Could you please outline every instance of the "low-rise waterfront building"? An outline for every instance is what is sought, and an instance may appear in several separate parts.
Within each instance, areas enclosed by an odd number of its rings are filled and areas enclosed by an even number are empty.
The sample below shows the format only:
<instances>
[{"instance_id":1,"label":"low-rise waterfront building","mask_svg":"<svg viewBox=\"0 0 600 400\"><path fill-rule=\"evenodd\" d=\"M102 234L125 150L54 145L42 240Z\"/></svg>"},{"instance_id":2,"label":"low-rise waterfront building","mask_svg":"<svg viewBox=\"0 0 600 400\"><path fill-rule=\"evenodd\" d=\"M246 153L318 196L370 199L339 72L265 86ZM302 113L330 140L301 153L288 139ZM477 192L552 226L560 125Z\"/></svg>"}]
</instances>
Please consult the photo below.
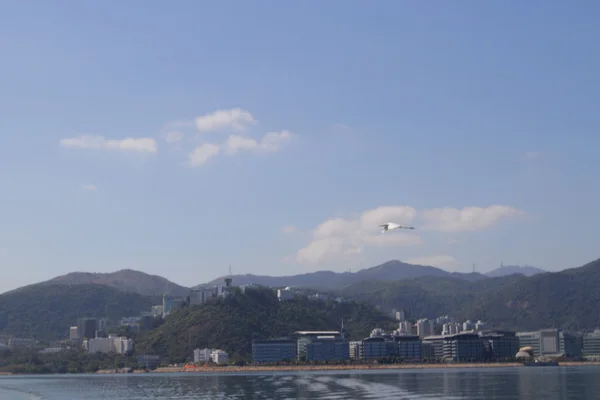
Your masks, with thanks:
<instances>
[{"instance_id":1,"label":"low-rise waterfront building","mask_svg":"<svg viewBox=\"0 0 600 400\"><path fill-rule=\"evenodd\" d=\"M297 359L297 341L290 339L272 339L270 340L254 340L252 343L252 358L254 363L272 363L284 361L291 361Z\"/></svg>"}]
</instances>

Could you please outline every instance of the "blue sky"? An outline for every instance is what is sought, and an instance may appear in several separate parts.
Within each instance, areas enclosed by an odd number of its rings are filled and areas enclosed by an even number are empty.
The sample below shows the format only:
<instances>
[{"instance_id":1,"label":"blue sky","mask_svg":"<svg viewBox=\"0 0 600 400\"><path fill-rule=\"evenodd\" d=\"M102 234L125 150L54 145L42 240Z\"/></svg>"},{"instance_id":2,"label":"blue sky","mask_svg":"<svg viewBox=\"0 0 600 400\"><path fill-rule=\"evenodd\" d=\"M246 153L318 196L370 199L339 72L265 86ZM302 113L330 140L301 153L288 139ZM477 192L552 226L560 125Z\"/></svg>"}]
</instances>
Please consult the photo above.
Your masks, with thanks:
<instances>
[{"instance_id":1,"label":"blue sky","mask_svg":"<svg viewBox=\"0 0 600 400\"><path fill-rule=\"evenodd\" d=\"M393 259L425 263L459 271L495 269L499 264L529 264L552 270L578 266L599 257L597 236L600 172L598 168L600 83L599 3L589 0L572 7L567 2L533 1L480 2L354 1L139 1L116 2L66 1L45 2L17 0L0 4L0 243L1 291L73 271L109 272L127 267L165 276L180 284L197 284L225 274L230 263L234 272L280 275L327 269L354 270ZM418 230L381 235L376 225L390 221L415 225Z\"/></svg>"}]
</instances>

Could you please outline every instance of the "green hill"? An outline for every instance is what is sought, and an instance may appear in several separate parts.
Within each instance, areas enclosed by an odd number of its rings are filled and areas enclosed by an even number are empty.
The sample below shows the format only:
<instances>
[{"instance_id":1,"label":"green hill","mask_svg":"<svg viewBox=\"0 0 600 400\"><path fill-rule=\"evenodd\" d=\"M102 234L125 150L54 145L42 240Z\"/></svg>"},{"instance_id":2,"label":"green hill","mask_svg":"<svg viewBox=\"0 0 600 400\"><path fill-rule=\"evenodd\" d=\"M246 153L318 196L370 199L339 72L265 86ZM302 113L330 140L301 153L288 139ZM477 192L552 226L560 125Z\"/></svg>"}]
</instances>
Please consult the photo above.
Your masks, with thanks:
<instances>
[{"instance_id":1,"label":"green hill","mask_svg":"<svg viewBox=\"0 0 600 400\"><path fill-rule=\"evenodd\" d=\"M245 293L237 290L234 295L224 299L214 300L203 305L187 307L170 315L160 327L139 337L136 347L138 353L156 354L173 362L182 362L191 358L195 348L220 348L229 352L232 357L248 359L251 353L251 342L253 338L273 338L285 336L299 330L339 330L343 319L347 335L353 339L364 338L374 327L390 328L395 326L392 320L370 306L353 302L347 303L339 303L332 301L322 302L298 298L291 301L279 302L272 290L264 288L247 289Z\"/></svg>"},{"instance_id":2,"label":"green hill","mask_svg":"<svg viewBox=\"0 0 600 400\"><path fill-rule=\"evenodd\" d=\"M64 275L56 277L40 284L66 284L70 285L81 284L99 284L108 286L122 291L136 293L146 296L161 296L165 294L176 296L188 296L190 289L176 284L163 277L129 269L125 269L119 271L108 273L98 273L74 272Z\"/></svg>"},{"instance_id":3,"label":"green hill","mask_svg":"<svg viewBox=\"0 0 600 400\"><path fill-rule=\"evenodd\" d=\"M382 310L390 310L394 308L408 308L414 317L427 317L431 318L447 314L459 319L480 319L491 323L498 328L519 329L525 330L552 327L579 330L592 330L600 325L600 309L596 306L600 300L600 259L581 267L553 273L543 273L528 277L517 275L486 279L475 282L446 277L430 277L386 283L371 281L351 285L338 292L343 296L380 306Z\"/></svg>"},{"instance_id":4,"label":"green hill","mask_svg":"<svg viewBox=\"0 0 600 400\"><path fill-rule=\"evenodd\" d=\"M21 337L32 337L39 340L49 340L62 339L68 337L69 327L75 324L79 317L105 317L111 320L117 320L125 316L138 315L142 311L149 311L152 305L157 304L158 299L125 292L105 285L89 284L68 285L64 284L45 284L29 286L14 291L0 295L0 333L13 335Z\"/></svg>"}]
</instances>

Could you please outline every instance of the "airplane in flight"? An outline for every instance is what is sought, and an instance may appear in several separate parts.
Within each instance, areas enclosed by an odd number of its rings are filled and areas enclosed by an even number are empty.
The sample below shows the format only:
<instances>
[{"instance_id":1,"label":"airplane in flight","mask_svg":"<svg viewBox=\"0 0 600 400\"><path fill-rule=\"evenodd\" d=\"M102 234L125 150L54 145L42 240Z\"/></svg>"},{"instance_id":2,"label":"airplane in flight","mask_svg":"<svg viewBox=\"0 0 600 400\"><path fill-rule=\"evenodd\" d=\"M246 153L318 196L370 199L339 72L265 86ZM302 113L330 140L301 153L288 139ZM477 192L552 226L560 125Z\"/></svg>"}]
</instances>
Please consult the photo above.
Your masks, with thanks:
<instances>
[{"instance_id":1,"label":"airplane in flight","mask_svg":"<svg viewBox=\"0 0 600 400\"><path fill-rule=\"evenodd\" d=\"M411 226L403 226L395 223L389 222L388 223L380 225L378 226L383 228L382 234L383 234L388 231L396 229L407 229L414 230L415 228Z\"/></svg>"}]
</instances>

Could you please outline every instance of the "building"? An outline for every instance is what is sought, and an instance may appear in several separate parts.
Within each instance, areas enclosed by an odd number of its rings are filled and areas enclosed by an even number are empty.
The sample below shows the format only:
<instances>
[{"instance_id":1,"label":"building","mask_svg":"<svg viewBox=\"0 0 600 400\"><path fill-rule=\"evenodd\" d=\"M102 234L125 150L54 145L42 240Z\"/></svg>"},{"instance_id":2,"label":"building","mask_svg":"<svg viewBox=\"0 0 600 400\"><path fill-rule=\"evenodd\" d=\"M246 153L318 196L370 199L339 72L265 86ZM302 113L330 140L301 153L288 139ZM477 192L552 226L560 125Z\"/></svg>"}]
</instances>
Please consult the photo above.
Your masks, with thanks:
<instances>
[{"instance_id":1,"label":"building","mask_svg":"<svg viewBox=\"0 0 600 400\"><path fill-rule=\"evenodd\" d=\"M439 335L432 335L422 339L423 348L422 349L423 357L427 356L427 360L441 360L444 356L444 338L447 336Z\"/></svg>"},{"instance_id":2,"label":"building","mask_svg":"<svg viewBox=\"0 0 600 400\"><path fill-rule=\"evenodd\" d=\"M390 356L389 352L388 341L385 337L381 336L376 337L372 337L366 338L362 340L361 345L359 349L359 359L366 360L375 360Z\"/></svg>"},{"instance_id":3,"label":"building","mask_svg":"<svg viewBox=\"0 0 600 400\"><path fill-rule=\"evenodd\" d=\"M588 350L593 340L589 335L584 336L577 334L556 329L544 329L544 330L528 332L521 332L517 333L521 347L532 347L534 357L545 356L564 356L568 358L579 358L585 355L586 341Z\"/></svg>"},{"instance_id":4,"label":"building","mask_svg":"<svg viewBox=\"0 0 600 400\"><path fill-rule=\"evenodd\" d=\"M442 326L442 335L453 335L462 332L462 324L460 324L456 322L447 322L449 323L444 323Z\"/></svg>"},{"instance_id":5,"label":"building","mask_svg":"<svg viewBox=\"0 0 600 400\"><path fill-rule=\"evenodd\" d=\"M110 353L125 354L129 352L133 351L133 340L129 338L123 337L118 337L115 335L109 335L109 338L94 338L87 340L87 349L89 353Z\"/></svg>"},{"instance_id":6,"label":"building","mask_svg":"<svg viewBox=\"0 0 600 400\"><path fill-rule=\"evenodd\" d=\"M417 335L422 338L433 335L435 333L434 328L434 321L426 319L421 319L416 322Z\"/></svg>"},{"instance_id":7,"label":"building","mask_svg":"<svg viewBox=\"0 0 600 400\"><path fill-rule=\"evenodd\" d=\"M106 333L108 328L108 319L106 318L99 318L97 321L97 326L96 330L102 332L102 333Z\"/></svg>"},{"instance_id":8,"label":"building","mask_svg":"<svg viewBox=\"0 0 600 400\"><path fill-rule=\"evenodd\" d=\"M297 359L297 341L289 339L273 339L271 340L253 340L252 345L252 358L254 363L273 363L283 361L291 361Z\"/></svg>"},{"instance_id":9,"label":"building","mask_svg":"<svg viewBox=\"0 0 600 400\"><path fill-rule=\"evenodd\" d=\"M400 310L395 312L395 316L396 320L400 321L400 322L408 320L408 319L410 316L410 314L408 310L402 309Z\"/></svg>"},{"instance_id":10,"label":"building","mask_svg":"<svg viewBox=\"0 0 600 400\"><path fill-rule=\"evenodd\" d=\"M436 356L434 347L432 343L423 341L422 343L421 341L421 359L424 360L431 361L439 359Z\"/></svg>"},{"instance_id":11,"label":"building","mask_svg":"<svg viewBox=\"0 0 600 400\"><path fill-rule=\"evenodd\" d=\"M445 336L443 340L443 349L444 359L458 362L469 361L480 361L484 359L484 350L483 341L477 333L460 333L455 335Z\"/></svg>"},{"instance_id":12,"label":"building","mask_svg":"<svg viewBox=\"0 0 600 400\"><path fill-rule=\"evenodd\" d=\"M326 339L318 339L306 344L305 356L307 361L341 361L350 359L349 342L344 340Z\"/></svg>"},{"instance_id":13,"label":"building","mask_svg":"<svg viewBox=\"0 0 600 400\"><path fill-rule=\"evenodd\" d=\"M416 335L403 335L401 336L394 336L393 340L397 345L397 357L398 357L404 360L411 360L416 361L422 359L422 343L420 337Z\"/></svg>"},{"instance_id":14,"label":"building","mask_svg":"<svg viewBox=\"0 0 600 400\"><path fill-rule=\"evenodd\" d=\"M98 329L98 318L80 318L77 322L78 331L81 339L90 339L96 337L96 332Z\"/></svg>"},{"instance_id":15,"label":"building","mask_svg":"<svg viewBox=\"0 0 600 400\"><path fill-rule=\"evenodd\" d=\"M491 360L504 360L513 358L520 348L520 342L515 332L505 331L486 331L478 333L483 342L485 358Z\"/></svg>"},{"instance_id":16,"label":"building","mask_svg":"<svg viewBox=\"0 0 600 400\"><path fill-rule=\"evenodd\" d=\"M152 306L151 311L152 315L154 318L158 317L162 317L163 313L163 306L161 305L154 305L156 306Z\"/></svg>"},{"instance_id":17,"label":"building","mask_svg":"<svg viewBox=\"0 0 600 400\"><path fill-rule=\"evenodd\" d=\"M182 307L186 303L187 299L178 297L175 297L167 295L163 295L163 305L162 303L163 311L162 315L164 319L167 316L174 310Z\"/></svg>"},{"instance_id":18,"label":"building","mask_svg":"<svg viewBox=\"0 0 600 400\"><path fill-rule=\"evenodd\" d=\"M210 361L211 359L211 354L214 350L207 348L201 349L197 348L199 349L194 350L194 363L206 363Z\"/></svg>"},{"instance_id":19,"label":"building","mask_svg":"<svg viewBox=\"0 0 600 400\"><path fill-rule=\"evenodd\" d=\"M81 338L79 334L79 331L77 326L71 326L69 330L69 337L71 341L77 341L81 340Z\"/></svg>"},{"instance_id":20,"label":"building","mask_svg":"<svg viewBox=\"0 0 600 400\"><path fill-rule=\"evenodd\" d=\"M291 287L287 287L284 289L278 289L277 292L277 297L279 301L285 301L293 299L293 293L290 288Z\"/></svg>"},{"instance_id":21,"label":"building","mask_svg":"<svg viewBox=\"0 0 600 400\"><path fill-rule=\"evenodd\" d=\"M152 370L156 369L159 364L159 356L155 355L138 355L137 358L137 362L138 366L142 367L148 370Z\"/></svg>"},{"instance_id":22,"label":"building","mask_svg":"<svg viewBox=\"0 0 600 400\"><path fill-rule=\"evenodd\" d=\"M470 331L475 329L475 325L472 321L468 320L466 321L464 321L462 325L462 331Z\"/></svg>"},{"instance_id":23,"label":"building","mask_svg":"<svg viewBox=\"0 0 600 400\"><path fill-rule=\"evenodd\" d=\"M589 357L600 357L600 329L595 329L594 331L583 336L582 340L583 344L582 352L584 356Z\"/></svg>"},{"instance_id":24,"label":"building","mask_svg":"<svg viewBox=\"0 0 600 400\"><path fill-rule=\"evenodd\" d=\"M561 331L559 334L560 347L560 351L564 357L569 358L580 359L583 355L584 340L582 334L578 333L569 332Z\"/></svg>"},{"instance_id":25,"label":"building","mask_svg":"<svg viewBox=\"0 0 600 400\"><path fill-rule=\"evenodd\" d=\"M412 323L406 320L399 322L399 328L398 330L400 334L413 335L417 333L416 328Z\"/></svg>"},{"instance_id":26,"label":"building","mask_svg":"<svg viewBox=\"0 0 600 400\"><path fill-rule=\"evenodd\" d=\"M228 353L222 350L218 349L214 350L213 350L210 356L211 360L216 364L225 364L228 362L229 358Z\"/></svg>"},{"instance_id":27,"label":"building","mask_svg":"<svg viewBox=\"0 0 600 400\"><path fill-rule=\"evenodd\" d=\"M194 289L190 291L190 305L197 305L202 304L211 299L215 297L215 290L207 288L200 289Z\"/></svg>"},{"instance_id":28,"label":"building","mask_svg":"<svg viewBox=\"0 0 600 400\"><path fill-rule=\"evenodd\" d=\"M354 360L358 360L361 359L362 347L362 341L350 341L349 344L349 354L350 358Z\"/></svg>"},{"instance_id":29,"label":"building","mask_svg":"<svg viewBox=\"0 0 600 400\"><path fill-rule=\"evenodd\" d=\"M337 331L296 331L293 335L297 340L297 358L309 361L323 361L344 360L350 358L349 351L349 343L345 341L341 332Z\"/></svg>"}]
</instances>

